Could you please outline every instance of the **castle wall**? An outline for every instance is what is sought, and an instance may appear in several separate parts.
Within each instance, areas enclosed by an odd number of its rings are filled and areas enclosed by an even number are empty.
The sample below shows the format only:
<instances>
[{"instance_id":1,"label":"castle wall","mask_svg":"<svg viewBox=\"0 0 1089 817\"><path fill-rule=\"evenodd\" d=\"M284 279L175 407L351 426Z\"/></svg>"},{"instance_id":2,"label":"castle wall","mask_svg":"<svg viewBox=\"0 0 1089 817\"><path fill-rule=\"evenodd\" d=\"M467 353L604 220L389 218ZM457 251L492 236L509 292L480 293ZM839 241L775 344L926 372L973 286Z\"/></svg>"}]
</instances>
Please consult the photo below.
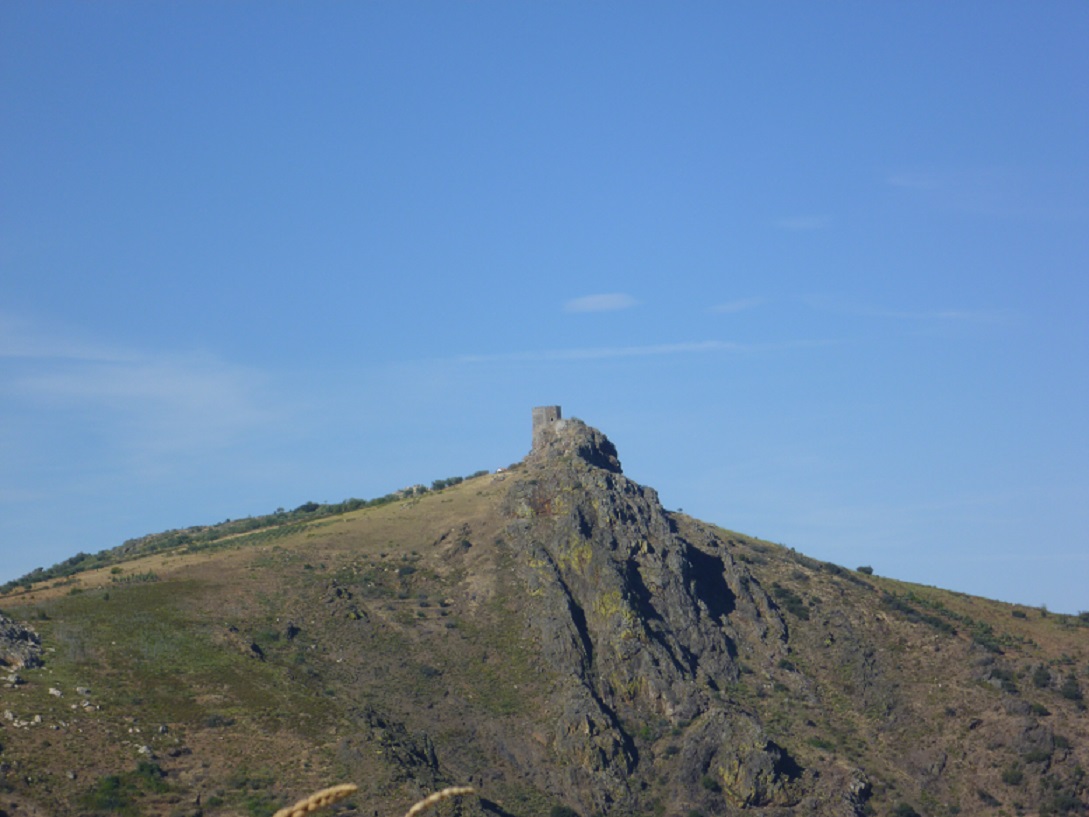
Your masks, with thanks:
<instances>
[{"instance_id":1,"label":"castle wall","mask_svg":"<svg viewBox=\"0 0 1089 817\"><path fill-rule=\"evenodd\" d=\"M536 447L538 442L539 436L553 424L561 420L562 415L560 406L556 405L535 407L532 410L533 434L533 446Z\"/></svg>"}]
</instances>

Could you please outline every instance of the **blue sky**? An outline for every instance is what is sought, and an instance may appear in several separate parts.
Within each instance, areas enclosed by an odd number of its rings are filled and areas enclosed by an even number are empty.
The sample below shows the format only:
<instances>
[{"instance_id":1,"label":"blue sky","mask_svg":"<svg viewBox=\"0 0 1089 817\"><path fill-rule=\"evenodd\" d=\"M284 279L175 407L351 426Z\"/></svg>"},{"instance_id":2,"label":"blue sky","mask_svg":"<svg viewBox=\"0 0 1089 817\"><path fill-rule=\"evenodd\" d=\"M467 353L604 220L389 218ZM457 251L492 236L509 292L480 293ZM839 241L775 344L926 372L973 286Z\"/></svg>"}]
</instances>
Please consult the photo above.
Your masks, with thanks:
<instances>
[{"instance_id":1,"label":"blue sky","mask_svg":"<svg viewBox=\"0 0 1089 817\"><path fill-rule=\"evenodd\" d=\"M871 565L881 574L1070 613L1089 608L1089 9L1084 2L998 3L52 3L8 2L0 14L0 581L146 533L389 490L516 462L528 451L531 406L556 403L611 436L629 477L658 488L666 506L848 566Z\"/></svg>"}]
</instances>

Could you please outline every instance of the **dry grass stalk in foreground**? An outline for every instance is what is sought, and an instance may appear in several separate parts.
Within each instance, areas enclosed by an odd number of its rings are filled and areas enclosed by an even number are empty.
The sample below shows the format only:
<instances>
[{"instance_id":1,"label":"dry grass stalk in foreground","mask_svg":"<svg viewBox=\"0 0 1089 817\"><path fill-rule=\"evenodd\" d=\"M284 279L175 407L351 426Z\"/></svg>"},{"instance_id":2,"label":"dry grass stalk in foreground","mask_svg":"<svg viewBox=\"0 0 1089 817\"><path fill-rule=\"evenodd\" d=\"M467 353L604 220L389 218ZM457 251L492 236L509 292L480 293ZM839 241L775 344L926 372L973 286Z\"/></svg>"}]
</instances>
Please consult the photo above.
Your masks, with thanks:
<instances>
[{"instance_id":1,"label":"dry grass stalk in foreground","mask_svg":"<svg viewBox=\"0 0 1089 817\"><path fill-rule=\"evenodd\" d=\"M277 811L272 817L301 817L323 808L348 796L359 789L355 784L343 784L322 790L287 808ZM451 787L436 792L415 804L410 808L404 817L414 817L443 800L475 793L472 787Z\"/></svg>"},{"instance_id":2,"label":"dry grass stalk in foreground","mask_svg":"<svg viewBox=\"0 0 1089 817\"><path fill-rule=\"evenodd\" d=\"M476 791L470 787L451 787L436 792L415 804L406 813L404 817L417 817L417 815L443 800L455 797L473 794Z\"/></svg>"},{"instance_id":3,"label":"dry grass stalk in foreground","mask_svg":"<svg viewBox=\"0 0 1089 817\"><path fill-rule=\"evenodd\" d=\"M319 791L289 807L277 811L273 817L300 817L325 807L344 798L357 791L358 787L353 784L342 784Z\"/></svg>"}]
</instances>

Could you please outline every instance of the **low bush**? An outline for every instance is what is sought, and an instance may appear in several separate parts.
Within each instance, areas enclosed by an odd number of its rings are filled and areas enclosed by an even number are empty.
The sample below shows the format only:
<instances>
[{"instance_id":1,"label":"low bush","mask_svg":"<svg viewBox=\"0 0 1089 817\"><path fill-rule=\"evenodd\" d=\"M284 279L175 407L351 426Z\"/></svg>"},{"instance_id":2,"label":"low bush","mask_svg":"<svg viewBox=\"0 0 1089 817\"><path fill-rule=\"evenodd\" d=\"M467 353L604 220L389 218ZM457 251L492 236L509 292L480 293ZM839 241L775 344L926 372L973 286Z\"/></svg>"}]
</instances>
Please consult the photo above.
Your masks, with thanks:
<instances>
[{"instance_id":1,"label":"low bush","mask_svg":"<svg viewBox=\"0 0 1089 817\"><path fill-rule=\"evenodd\" d=\"M1002 779L1005 784L1012 786L1017 786L1021 785L1024 779L1024 774L1019 764L1014 764L1002 772Z\"/></svg>"}]
</instances>

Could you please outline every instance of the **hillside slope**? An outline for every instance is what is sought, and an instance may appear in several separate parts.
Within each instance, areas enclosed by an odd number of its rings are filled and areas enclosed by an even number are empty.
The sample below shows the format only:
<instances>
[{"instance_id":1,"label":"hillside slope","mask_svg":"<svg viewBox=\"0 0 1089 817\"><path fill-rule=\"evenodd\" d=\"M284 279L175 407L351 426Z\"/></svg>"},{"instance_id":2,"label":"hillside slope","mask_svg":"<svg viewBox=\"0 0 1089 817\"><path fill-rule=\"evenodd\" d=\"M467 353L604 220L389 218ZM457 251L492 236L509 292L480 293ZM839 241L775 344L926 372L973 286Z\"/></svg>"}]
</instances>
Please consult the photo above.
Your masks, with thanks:
<instances>
[{"instance_id":1,"label":"hillside slope","mask_svg":"<svg viewBox=\"0 0 1089 817\"><path fill-rule=\"evenodd\" d=\"M471 782L482 799L447 808L504 815L633 815L1086 814L1089 726L1081 691L1089 681L1089 629L1078 619L863 575L663 509L654 491L625 478L611 442L578 420L549 427L521 465L437 491L310 522L271 527L194 549L185 544L4 597L9 665L43 663L10 670L0 709L0 814L267 814L310 790L346 780L361 786L342 814L391 814L439 785Z\"/></svg>"}]
</instances>

